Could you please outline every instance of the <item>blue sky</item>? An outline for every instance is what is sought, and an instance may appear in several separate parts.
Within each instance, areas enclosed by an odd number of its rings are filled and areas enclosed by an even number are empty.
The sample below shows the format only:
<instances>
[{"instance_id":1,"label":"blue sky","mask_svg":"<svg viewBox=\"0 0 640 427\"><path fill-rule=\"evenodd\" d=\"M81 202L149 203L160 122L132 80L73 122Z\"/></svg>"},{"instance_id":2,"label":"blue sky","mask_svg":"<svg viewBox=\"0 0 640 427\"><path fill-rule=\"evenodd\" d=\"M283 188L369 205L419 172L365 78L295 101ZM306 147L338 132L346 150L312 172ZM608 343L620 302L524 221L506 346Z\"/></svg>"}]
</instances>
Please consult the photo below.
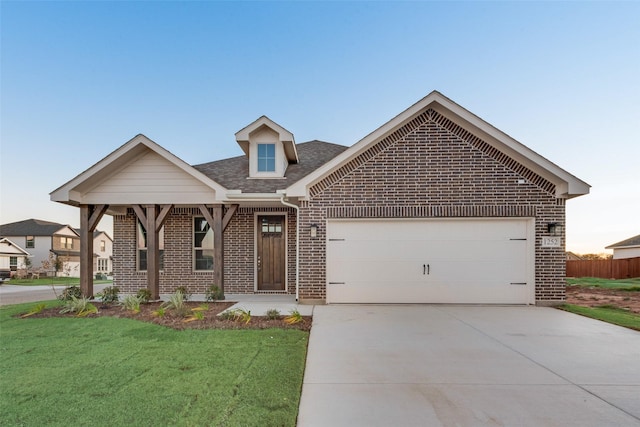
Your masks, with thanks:
<instances>
[{"instance_id":1,"label":"blue sky","mask_svg":"<svg viewBox=\"0 0 640 427\"><path fill-rule=\"evenodd\" d=\"M582 253L604 251L604 246L640 234L640 2L187 2L1 1L0 224L34 217L79 226L79 210L49 201L48 194L141 132L192 165L241 154L233 134L263 113L291 131L298 142L315 139L351 145L435 89L591 185L592 194L568 201L567 249ZM108 219L100 227L110 231Z\"/></svg>"}]
</instances>

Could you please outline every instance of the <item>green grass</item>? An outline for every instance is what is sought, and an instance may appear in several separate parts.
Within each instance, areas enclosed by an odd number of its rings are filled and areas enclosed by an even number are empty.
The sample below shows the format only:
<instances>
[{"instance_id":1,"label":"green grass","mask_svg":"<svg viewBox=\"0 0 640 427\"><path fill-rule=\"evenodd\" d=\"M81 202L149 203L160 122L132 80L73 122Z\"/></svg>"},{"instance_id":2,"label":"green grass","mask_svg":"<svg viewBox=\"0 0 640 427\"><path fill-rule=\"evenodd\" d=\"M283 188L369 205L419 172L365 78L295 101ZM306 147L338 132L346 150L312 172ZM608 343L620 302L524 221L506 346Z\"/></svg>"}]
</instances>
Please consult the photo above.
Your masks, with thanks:
<instances>
[{"instance_id":1,"label":"green grass","mask_svg":"<svg viewBox=\"0 0 640 427\"><path fill-rule=\"evenodd\" d=\"M295 426L302 382L309 333L296 330L189 330L179 331L133 320L108 317L78 319L74 318L20 319L11 316L29 311L36 303L0 307L0 426L57 426L80 425L109 426ZM61 304L52 300L48 306Z\"/></svg>"},{"instance_id":2,"label":"green grass","mask_svg":"<svg viewBox=\"0 0 640 427\"><path fill-rule=\"evenodd\" d=\"M6 284L27 286L48 285L66 286L79 285L80 282L79 278L65 277L45 277L47 278L31 279L17 279L13 278ZM103 284L112 283L112 280L94 280L93 284Z\"/></svg>"},{"instance_id":3,"label":"green grass","mask_svg":"<svg viewBox=\"0 0 640 427\"><path fill-rule=\"evenodd\" d=\"M617 325L633 329L640 331L640 316L629 311L613 307L605 306L589 308L570 304L564 304L558 308L560 308L566 311L603 321Z\"/></svg>"},{"instance_id":4,"label":"green grass","mask_svg":"<svg viewBox=\"0 0 640 427\"><path fill-rule=\"evenodd\" d=\"M586 277L588 278L567 278L566 280L568 285L577 285L585 287L591 287L604 288L613 290L634 291L640 291L640 278L624 279L615 280L611 279L593 278Z\"/></svg>"}]
</instances>

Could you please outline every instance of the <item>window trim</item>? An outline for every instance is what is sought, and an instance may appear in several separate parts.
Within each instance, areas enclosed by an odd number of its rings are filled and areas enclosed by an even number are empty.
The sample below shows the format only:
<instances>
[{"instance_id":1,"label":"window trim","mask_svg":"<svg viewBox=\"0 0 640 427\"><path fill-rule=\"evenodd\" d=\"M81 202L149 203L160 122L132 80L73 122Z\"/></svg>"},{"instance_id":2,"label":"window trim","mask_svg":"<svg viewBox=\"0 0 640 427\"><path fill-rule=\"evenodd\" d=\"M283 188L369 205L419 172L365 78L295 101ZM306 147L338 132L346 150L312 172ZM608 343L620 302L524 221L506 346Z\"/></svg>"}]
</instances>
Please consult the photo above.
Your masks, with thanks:
<instances>
[{"instance_id":1,"label":"window trim","mask_svg":"<svg viewBox=\"0 0 640 427\"><path fill-rule=\"evenodd\" d=\"M257 143L256 153L257 153L256 160L257 158L256 170L258 174L272 174L277 172L277 166L276 162L277 154L276 143ZM261 168L261 160L264 160L266 162L265 166L270 166L268 162L272 160L272 169L267 168L263 170ZM264 157L260 153L262 147L266 147L265 150L271 148L273 152L271 157L270 153L265 153Z\"/></svg>"},{"instance_id":2,"label":"window trim","mask_svg":"<svg viewBox=\"0 0 640 427\"><path fill-rule=\"evenodd\" d=\"M135 230L136 236L136 263L135 267L137 272L141 272L145 273L149 270L147 268L143 269L140 268L141 255L140 255L143 250L147 254L148 250L147 246L146 237L147 232L144 226L140 220L136 218L136 226ZM159 271L164 271L164 226L160 229L159 236L159 250L160 254ZM140 245L140 230L142 230L144 238L144 245L142 248ZM145 262L148 266L148 259L145 254Z\"/></svg>"},{"instance_id":3,"label":"window trim","mask_svg":"<svg viewBox=\"0 0 640 427\"><path fill-rule=\"evenodd\" d=\"M215 271L215 246L212 241L212 247L209 249L202 246L196 248L196 220L203 220L207 224L209 228L205 233L205 237L200 242L204 242L207 234L211 231L212 235L212 239L214 242L213 235L213 228L207 221L203 216L196 216L198 215L192 217L192 227L191 231L192 235L192 272L211 272ZM203 251L207 251L211 250L214 254L211 262L211 269L197 269L197 260L196 253L198 250Z\"/></svg>"}]
</instances>

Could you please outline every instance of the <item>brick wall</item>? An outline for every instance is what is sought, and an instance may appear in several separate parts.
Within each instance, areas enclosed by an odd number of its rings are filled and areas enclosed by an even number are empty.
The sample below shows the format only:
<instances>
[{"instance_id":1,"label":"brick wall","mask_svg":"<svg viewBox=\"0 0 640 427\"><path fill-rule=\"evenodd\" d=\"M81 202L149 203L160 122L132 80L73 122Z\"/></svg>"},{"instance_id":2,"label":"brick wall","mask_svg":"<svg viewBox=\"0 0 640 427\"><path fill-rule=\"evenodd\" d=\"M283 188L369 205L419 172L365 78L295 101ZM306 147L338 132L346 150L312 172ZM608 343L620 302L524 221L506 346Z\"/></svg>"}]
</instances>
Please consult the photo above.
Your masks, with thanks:
<instances>
[{"instance_id":1,"label":"brick wall","mask_svg":"<svg viewBox=\"0 0 640 427\"><path fill-rule=\"evenodd\" d=\"M294 209L284 208L239 208L225 231L225 248L224 252L225 264L225 293L254 293L255 225L255 212L268 213L282 213L287 215L287 236L289 249L287 261L288 273L288 293L295 293L295 243L296 215ZM160 274L160 294L171 293L179 286L185 286L193 293L204 293L213 282L213 272L193 271L193 217L202 217L198 208L176 207L171 212L164 226L164 268ZM147 273L136 270L136 217L130 208L128 215L114 216L114 234L113 253L114 285L119 287L123 293L134 293L147 286Z\"/></svg>"},{"instance_id":2,"label":"brick wall","mask_svg":"<svg viewBox=\"0 0 640 427\"><path fill-rule=\"evenodd\" d=\"M554 198L554 185L434 111L429 110L384 139L312 187L310 200L302 204L300 222L303 230L315 223L321 225L317 239L310 239L302 232L300 244L300 299L325 299L326 221L331 218L374 218L501 217L534 217L536 221L535 293L538 303L564 300L564 235L561 248L542 248L539 243L548 222L565 223L564 201Z\"/></svg>"}]
</instances>

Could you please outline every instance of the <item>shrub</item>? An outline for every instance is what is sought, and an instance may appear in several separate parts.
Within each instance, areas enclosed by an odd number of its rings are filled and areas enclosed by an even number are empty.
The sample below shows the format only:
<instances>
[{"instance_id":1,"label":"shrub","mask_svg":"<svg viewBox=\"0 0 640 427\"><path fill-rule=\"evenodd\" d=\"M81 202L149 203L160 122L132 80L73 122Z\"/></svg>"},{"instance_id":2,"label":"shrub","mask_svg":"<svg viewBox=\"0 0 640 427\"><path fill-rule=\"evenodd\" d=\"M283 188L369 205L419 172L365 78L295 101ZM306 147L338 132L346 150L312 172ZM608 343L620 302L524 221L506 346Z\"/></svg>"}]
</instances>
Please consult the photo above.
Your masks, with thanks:
<instances>
[{"instance_id":1,"label":"shrub","mask_svg":"<svg viewBox=\"0 0 640 427\"><path fill-rule=\"evenodd\" d=\"M137 295L127 295L123 300L121 304L122 305L122 309L125 310L131 311L135 313L139 313L140 309L140 305L141 301Z\"/></svg>"},{"instance_id":2,"label":"shrub","mask_svg":"<svg viewBox=\"0 0 640 427\"><path fill-rule=\"evenodd\" d=\"M145 304L149 303L150 300L152 295L150 290L146 288L143 288L138 290L136 295L140 301L140 303Z\"/></svg>"},{"instance_id":3,"label":"shrub","mask_svg":"<svg viewBox=\"0 0 640 427\"><path fill-rule=\"evenodd\" d=\"M289 315L284 318L284 322L288 324L295 324L300 322L304 319L303 318L299 311L295 309L291 311Z\"/></svg>"},{"instance_id":4,"label":"shrub","mask_svg":"<svg viewBox=\"0 0 640 427\"><path fill-rule=\"evenodd\" d=\"M115 303L119 301L119 288L115 286L105 287L102 292L95 295L101 298L102 303L106 304Z\"/></svg>"},{"instance_id":5,"label":"shrub","mask_svg":"<svg viewBox=\"0 0 640 427\"><path fill-rule=\"evenodd\" d=\"M39 313L43 311L46 306L46 304L44 303L40 303L27 312L21 315L22 319Z\"/></svg>"},{"instance_id":6,"label":"shrub","mask_svg":"<svg viewBox=\"0 0 640 427\"><path fill-rule=\"evenodd\" d=\"M250 310L239 308L237 309L224 311L220 316L224 320L243 321L246 325L251 321L251 314Z\"/></svg>"},{"instance_id":7,"label":"shrub","mask_svg":"<svg viewBox=\"0 0 640 427\"><path fill-rule=\"evenodd\" d=\"M90 303L89 299L85 297L77 298L73 295L70 300L66 301L64 306L60 313L76 313L76 317L84 317L92 313L96 313L97 309L94 305Z\"/></svg>"},{"instance_id":8,"label":"shrub","mask_svg":"<svg viewBox=\"0 0 640 427\"><path fill-rule=\"evenodd\" d=\"M206 301L209 301L214 302L220 300L224 300L225 298L223 291L220 289L218 285L212 284L213 285L209 286L205 293L206 297Z\"/></svg>"},{"instance_id":9,"label":"shrub","mask_svg":"<svg viewBox=\"0 0 640 427\"><path fill-rule=\"evenodd\" d=\"M174 292L177 293L182 293L184 301L188 301L191 297L192 295L185 286L180 286L176 288Z\"/></svg>"},{"instance_id":10,"label":"shrub","mask_svg":"<svg viewBox=\"0 0 640 427\"><path fill-rule=\"evenodd\" d=\"M169 298L169 300L162 304L162 307L167 309L174 310L178 315L183 317L187 315L189 311L185 304L186 300L184 295L181 291L177 290Z\"/></svg>"},{"instance_id":11,"label":"shrub","mask_svg":"<svg viewBox=\"0 0 640 427\"><path fill-rule=\"evenodd\" d=\"M64 301L70 301L75 297L76 299L83 298L82 293L79 287L77 286L68 286L70 287L66 287L58 297L59 300Z\"/></svg>"},{"instance_id":12,"label":"shrub","mask_svg":"<svg viewBox=\"0 0 640 427\"><path fill-rule=\"evenodd\" d=\"M156 310L152 312L152 315L156 317L164 317L166 313L165 308L161 306Z\"/></svg>"},{"instance_id":13,"label":"shrub","mask_svg":"<svg viewBox=\"0 0 640 427\"><path fill-rule=\"evenodd\" d=\"M267 309L266 316L267 318L273 320L279 319L281 315L280 311L276 309L269 309L268 311Z\"/></svg>"}]
</instances>

